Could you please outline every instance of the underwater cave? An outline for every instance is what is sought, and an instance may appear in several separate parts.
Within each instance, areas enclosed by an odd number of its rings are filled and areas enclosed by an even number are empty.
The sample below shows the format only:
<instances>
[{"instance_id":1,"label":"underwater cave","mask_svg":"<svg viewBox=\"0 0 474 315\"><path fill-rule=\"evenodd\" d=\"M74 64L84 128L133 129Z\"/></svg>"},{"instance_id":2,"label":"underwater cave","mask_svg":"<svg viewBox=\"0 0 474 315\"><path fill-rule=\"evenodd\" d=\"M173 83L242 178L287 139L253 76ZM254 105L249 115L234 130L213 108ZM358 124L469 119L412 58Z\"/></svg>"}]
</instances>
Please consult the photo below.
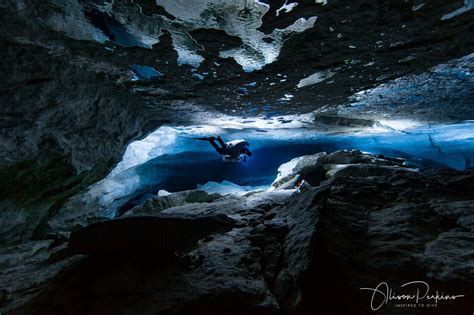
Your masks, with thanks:
<instances>
[{"instance_id":1,"label":"underwater cave","mask_svg":"<svg viewBox=\"0 0 474 315\"><path fill-rule=\"evenodd\" d=\"M474 308L474 0L357 0L4 0L0 1L1 33L0 200L0 314L373 314L473 314Z\"/></svg>"}]
</instances>

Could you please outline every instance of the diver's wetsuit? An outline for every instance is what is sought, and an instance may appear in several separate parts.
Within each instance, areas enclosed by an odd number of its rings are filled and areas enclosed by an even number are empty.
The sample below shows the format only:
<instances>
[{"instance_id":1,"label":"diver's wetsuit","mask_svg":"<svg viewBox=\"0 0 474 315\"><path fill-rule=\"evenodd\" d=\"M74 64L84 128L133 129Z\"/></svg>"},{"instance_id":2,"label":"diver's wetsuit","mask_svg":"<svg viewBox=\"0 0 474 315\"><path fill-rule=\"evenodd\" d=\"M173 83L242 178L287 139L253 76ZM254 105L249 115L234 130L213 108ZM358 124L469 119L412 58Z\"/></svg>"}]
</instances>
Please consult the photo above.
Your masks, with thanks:
<instances>
[{"instance_id":1,"label":"diver's wetsuit","mask_svg":"<svg viewBox=\"0 0 474 315\"><path fill-rule=\"evenodd\" d=\"M210 143L219 154L223 155L223 161L241 161L241 155L245 156L244 157L244 162L247 156L251 156L252 152L248 149L249 143L244 140L237 140L225 143L220 136L216 137L198 138L195 139L209 141Z\"/></svg>"},{"instance_id":2,"label":"diver's wetsuit","mask_svg":"<svg viewBox=\"0 0 474 315\"><path fill-rule=\"evenodd\" d=\"M228 150L226 143L224 142L220 136L216 137L211 137L207 138L207 139L219 154L226 155L229 153ZM216 142L217 140L217 144Z\"/></svg>"}]
</instances>

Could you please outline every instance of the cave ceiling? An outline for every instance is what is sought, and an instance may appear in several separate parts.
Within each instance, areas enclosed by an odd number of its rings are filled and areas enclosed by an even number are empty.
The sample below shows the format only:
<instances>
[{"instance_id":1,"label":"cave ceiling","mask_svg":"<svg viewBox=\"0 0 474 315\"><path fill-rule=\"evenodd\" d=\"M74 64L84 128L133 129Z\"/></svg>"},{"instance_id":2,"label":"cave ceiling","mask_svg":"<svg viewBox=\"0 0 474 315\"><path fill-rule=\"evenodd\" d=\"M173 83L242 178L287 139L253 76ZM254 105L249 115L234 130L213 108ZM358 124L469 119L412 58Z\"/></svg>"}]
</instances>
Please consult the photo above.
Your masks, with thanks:
<instances>
[{"instance_id":1,"label":"cave ceiling","mask_svg":"<svg viewBox=\"0 0 474 315\"><path fill-rule=\"evenodd\" d=\"M409 74L420 73L440 63L472 53L474 41L469 35L473 28L473 13L466 10L455 16L449 16L465 7L458 1L431 1L425 4L411 1L331 1L327 3L318 1L262 1L232 0L181 1L117 0L113 1L49 0L45 1L20 1L3 3L3 14L20 26L3 35L4 39L19 45L35 45L51 55L67 55L70 63L74 63L100 74L118 85L124 85L129 92L148 103L165 99L189 100L197 106L206 110L246 115L255 115L266 111L287 113L308 112L346 103L355 93ZM155 76L135 70L137 65L156 72ZM315 76L317 82L302 86L301 81Z\"/></svg>"}]
</instances>

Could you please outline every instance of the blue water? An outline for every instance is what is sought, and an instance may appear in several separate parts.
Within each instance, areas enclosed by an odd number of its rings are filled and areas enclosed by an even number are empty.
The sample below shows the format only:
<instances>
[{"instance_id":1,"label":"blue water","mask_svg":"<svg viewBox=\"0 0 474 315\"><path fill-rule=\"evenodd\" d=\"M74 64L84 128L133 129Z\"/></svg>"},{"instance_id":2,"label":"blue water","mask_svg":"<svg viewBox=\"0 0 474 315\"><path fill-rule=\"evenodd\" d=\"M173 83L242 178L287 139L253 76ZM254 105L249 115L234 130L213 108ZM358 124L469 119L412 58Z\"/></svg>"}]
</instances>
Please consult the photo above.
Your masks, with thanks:
<instances>
[{"instance_id":1,"label":"blue water","mask_svg":"<svg viewBox=\"0 0 474 315\"><path fill-rule=\"evenodd\" d=\"M152 67L135 64L134 63L131 67L135 75L135 79L138 80L146 80L151 81L159 79L163 74L158 71Z\"/></svg>"},{"instance_id":2,"label":"blue water","mask_svg":"<svg viewBox=\"0 0 474 315\"><path fill-rule=\"evenodd\" d=\"M402 157L415 166L423 168L434 167L448 167L463 169L470 166L470 161L474 161L474 151L472 147L473 138L461 142L447 143L432 136L431 142L427 134L412 135L408 134L400 134L396 136L388 134L384 135L362 136L357 137L349 135L329 136L308 140L298 143L298 141L281 141L277 139L271 139L262 144L261 140L253 139L259 145L253 151L253 156L245 162L235 163L223 163L219 155L211 150L196 152L185 152L160 156L149 161L137 167L136 171L151 190L156 191L160 189L171 191L178 191L188 189L195 189L197 184L204 184L209 181L218 181L227 180L242 186L256 186L269 185L277 175L277 170L280 165L298 156L313 154L323 151L328 152L345 149L358 149L362 151L396 157ZM207 142L202 145L207 147Z\"/></svg>"},{"instance_id":3,"label":"blue water","mask_svg":"<svg viewBox=\"0 0 474 315\"><path fill-rule=\"evenodd\" d=\"M109 175L113 189L119 185L119 195L133 196L140 203L147 194L155 193L162 188L171 191L195 189L197 185L213 181L219 182L226 180L242 186L256 187L269 186L276 176L279 165L299 156L324 151L329 152L356 149L366 152L404 158L414 166L421 168L446 167L462 170L474 166L474 123L471 110L474 99L474 75L472 69L474 53L462 58L435 67L420 75L409 75L354 95L355 103L338 109L338 115L352 117L365 113L370 117L379 112L380 117L373 117L382 124L374 128L359 128L343 134L324 133L313 124L314 119L304 115L285 116L285 112L279 112L275 105L267 104L263 113L249 111L249 116L238 117L205 115L195 120L203 125L180 127L164 126L142 140L130 145L120 166ZM194 140L193 137L214 136L221 135L225 141L244 139L248 141L254 154L246 163L224 163L208 143ZM122 41L127 44L134 39L128 37L127 30L109 15L96 12L91 18L100 29L114 41ZM430 109L438 113L433 117L448 117L459 122L450 124L432 124L421 121L397 120L390 114L405 110L409 113L416 113L421 109L419 118L427 119L422 110ZM136 76L146 80L157 77L153 68L134 65ZM328 127L330 132L342 129ZM455 112L453 108L463 108ZM415 120L419 115L412 115Z\"/></svg>"},{"instance_id":4,"label":"blue water","mask_svg":"<svg viewBox=\"0 0 474 315\"><path fill-rule=\"evenodd\" d=\"M356 149L366 152L404 158L412 165L421 168L431 168L448 167L461 170L471 166L474 159L474 122L468 121L463 123L448 125L424 125L405 131L390 131L379 133L364 132L347 134L323 134L303 128L295 129L279 130L280 134L276 135L276 131L261 132L255 129L231 130L223 131L222 136L227 141L242 138L249 140L253 154L246 162L234 163L225 163L207 142L194 140L193 137L202 136L186 129L176 135L174 141L170 142L164 151L156 148L163 148L163 141L170 136L166 133L155 139L157 147L149 147L150 154L160 154L117 175L124 187L128 185L127 178L139 178L139 185L128 192L131 200L125 205L125 209L142 202L151 194L155 194L162 189L172 192L193 189L210 181L221 182L225 180L250 188L269 187L277 175L278 166L294 158L323 151L328 152Z\"/></svg>"},{"instance_id":5,"label":"blue water","mask_svg":"<svg viewBox=\"0 0 474 315\"><path fill-rule=\"evenodd\" d=\"M283 146L276 146L264 147L253 151L253 156L245 162L235 163L224 163L219 156L212 152L186 152L173 155L160 156L137 167L136 171L145 182L152 183L148 186L155 190L164 189L168 191L179 191L189 189L195 189L198 184L204 184L210 181L215 181L219 182L226 180L242 186L249 186L253 187L258 186L268 185L273 181L276 176L278 167L282 164L298 156L316 153L326 149L316 144L303 144L295 145L290 144Z\"/></svg>"},{"instance_id":6,"label":"blue water","mask_svg":"<svg viewBox=\"0 0 474 315\"><path fill-rule=\"evenodd\" d=\"M309 154L313 154L322 151L330 151L332 145L328 145L324 148L316 144L288 144L283 146L275 146L263 147L253 151L253 155L246 162L234 163L225 163L215 152L187 152L157 157L139 166L135 170L144 184L140 190L135 192L134 197L118 211L121 213L145 201L148 197L162 189L173 192L193 189L210 181L221 182L226 180L245 187L252 188L269 186L276 177L278 166L296 157Z\"/></svg>"}]
</instances>

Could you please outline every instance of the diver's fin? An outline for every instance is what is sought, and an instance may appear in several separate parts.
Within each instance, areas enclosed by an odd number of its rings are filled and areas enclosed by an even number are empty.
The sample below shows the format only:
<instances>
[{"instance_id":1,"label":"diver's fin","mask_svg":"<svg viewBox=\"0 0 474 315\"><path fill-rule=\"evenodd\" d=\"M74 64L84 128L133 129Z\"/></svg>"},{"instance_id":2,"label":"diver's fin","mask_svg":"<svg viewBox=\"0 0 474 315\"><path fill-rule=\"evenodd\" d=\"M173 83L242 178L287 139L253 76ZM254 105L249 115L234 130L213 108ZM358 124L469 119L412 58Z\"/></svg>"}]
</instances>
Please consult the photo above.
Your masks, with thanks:
<instances>
[{"instance_id":1,"label":"diver's fin","mask_svg":"<svg viewBox=\"0 0 474 315\"><path fill-rule=\"evenodd\" d=\"M192 138L195 140L209 141L218 140L218 138L214 137L204 137L202 138Z\"/></svg>"}]
</instances>

